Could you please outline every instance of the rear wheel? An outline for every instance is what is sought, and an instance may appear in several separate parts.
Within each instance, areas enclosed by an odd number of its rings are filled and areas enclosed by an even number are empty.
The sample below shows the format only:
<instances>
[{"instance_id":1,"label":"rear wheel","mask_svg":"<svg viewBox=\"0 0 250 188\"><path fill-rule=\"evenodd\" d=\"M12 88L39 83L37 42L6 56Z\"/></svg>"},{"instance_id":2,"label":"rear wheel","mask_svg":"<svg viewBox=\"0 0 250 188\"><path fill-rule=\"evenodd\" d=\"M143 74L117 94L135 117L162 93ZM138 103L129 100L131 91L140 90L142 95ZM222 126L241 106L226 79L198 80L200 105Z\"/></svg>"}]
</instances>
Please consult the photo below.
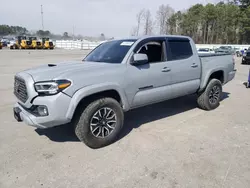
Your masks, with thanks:
<instances>
[{"instance_id":1,"label":"rear wheel","mask_svg":"<svg viewBox=\"0 0 250 188\"><path fill-rule=\"evenodd\" d=\"M208 84L205 90L199 94L197 101L198 105L201 109L208 110L212 110L218 107L219 105L222 93L222 84L219 80L215 79L212 79Z\"/></svg>"},{"instance_id":2,"label":"rear wheel","mask_svg":"<svg viewBox=\"0 0 250 188\"><path fill-rule=\"evenodd\" d=\"M89 147L94 149L103 147L108 145L114 142L117 138L123 126L124 119L124 115L121 106L115 99L111 98L101 98L91 103L84 109L76 123L75 130L76 136Z\"/></svg>"}]
</instances>

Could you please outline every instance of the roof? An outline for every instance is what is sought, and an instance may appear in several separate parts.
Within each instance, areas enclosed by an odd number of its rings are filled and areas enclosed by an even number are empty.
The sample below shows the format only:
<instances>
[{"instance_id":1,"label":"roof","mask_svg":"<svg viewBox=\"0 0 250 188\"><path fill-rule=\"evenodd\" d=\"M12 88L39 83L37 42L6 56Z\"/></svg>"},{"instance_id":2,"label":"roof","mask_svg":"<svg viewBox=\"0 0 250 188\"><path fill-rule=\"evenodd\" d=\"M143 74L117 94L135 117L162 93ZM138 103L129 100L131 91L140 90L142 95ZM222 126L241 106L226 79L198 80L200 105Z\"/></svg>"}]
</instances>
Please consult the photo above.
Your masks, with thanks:
<instances>
[{"instance_id":1,"label":"roof","mask_svg":"<svg viewBox=\"0 0 250 188\"><path fill-rule=\"evenodd\" d=\"M188 36L176 35L145 35L141 36L137 36L126 38L117 38L113 40L137 40L141 39L154 38L162 37L175 38L189 38Z\"/></svg>"}]
</instances>

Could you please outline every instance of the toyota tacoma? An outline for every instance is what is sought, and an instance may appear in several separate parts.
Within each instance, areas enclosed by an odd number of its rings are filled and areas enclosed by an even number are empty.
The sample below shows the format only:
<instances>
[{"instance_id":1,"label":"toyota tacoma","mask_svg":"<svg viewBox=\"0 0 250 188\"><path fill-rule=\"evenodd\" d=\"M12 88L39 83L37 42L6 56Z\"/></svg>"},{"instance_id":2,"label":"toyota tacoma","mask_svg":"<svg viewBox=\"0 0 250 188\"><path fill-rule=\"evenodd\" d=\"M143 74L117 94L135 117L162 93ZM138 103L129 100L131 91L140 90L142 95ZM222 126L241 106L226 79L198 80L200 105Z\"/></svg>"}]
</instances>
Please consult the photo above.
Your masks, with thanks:
<instances>
[{"instance_id":1,"label":"toyota tacoma","mask_svg":"<svg viewBox=\"0 0 250 188\"><path fill-rule=\"evenodd\" d=\"M99 148L110 144L114 142L121 131L124 123L124 112L140 107L191 94L197 94L197 103L200 108L206 110L212 110L218 107L222 94L222 86L230 81L234 78L236 72L234 58L231 54L198 54L195 44L191 38L183 36L146 36L146 37L115 40L108 41L101 44L89 53L82 61L48 64L26 70L16 74L14 80L14 91L17 101L14 107L14 116L17 121L23 121L27 124L39 128L48 128L64 124L68 124L73 127L77 137L88 146L92 148Z\"/></svg>"}]
</instances>

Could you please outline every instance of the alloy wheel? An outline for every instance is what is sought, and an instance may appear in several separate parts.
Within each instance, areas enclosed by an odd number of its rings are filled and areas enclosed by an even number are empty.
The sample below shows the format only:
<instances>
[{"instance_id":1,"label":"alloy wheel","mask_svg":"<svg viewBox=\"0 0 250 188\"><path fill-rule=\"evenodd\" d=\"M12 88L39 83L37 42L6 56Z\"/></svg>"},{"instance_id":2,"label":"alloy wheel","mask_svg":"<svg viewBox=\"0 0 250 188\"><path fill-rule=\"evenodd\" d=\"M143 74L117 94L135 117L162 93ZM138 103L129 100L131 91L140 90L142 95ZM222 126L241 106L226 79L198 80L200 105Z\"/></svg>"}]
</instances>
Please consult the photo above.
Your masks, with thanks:
<instances>
[{"instance_id":1,"label":"alloy wheel","mask_svg":"<svg viewBox=\"0 0 250 188\"><path fill-rule=\"evenodd\" d=\"M110 135L114 130L117 122L117 118L116 114L113 109L112 109L108 107L104 107L96 111L92 117L90 123L90 128L91 132L95 137L100 138L104 138Z\"/></svg>"}]
</instances>

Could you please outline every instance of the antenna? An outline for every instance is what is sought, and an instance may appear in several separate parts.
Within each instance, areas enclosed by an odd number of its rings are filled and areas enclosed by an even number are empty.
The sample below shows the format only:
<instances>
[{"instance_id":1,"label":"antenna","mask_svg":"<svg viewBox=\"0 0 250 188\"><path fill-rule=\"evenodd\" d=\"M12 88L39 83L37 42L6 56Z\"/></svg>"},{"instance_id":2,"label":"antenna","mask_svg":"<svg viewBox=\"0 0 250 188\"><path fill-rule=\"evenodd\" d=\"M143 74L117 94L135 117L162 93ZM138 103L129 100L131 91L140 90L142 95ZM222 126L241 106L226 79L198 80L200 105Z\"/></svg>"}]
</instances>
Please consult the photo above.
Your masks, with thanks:
<instances>
[{"instance_id":1,"label":"antenna","mask_svg":"<svg viewBox=\"0 0 250 188\"><path fill-rule=\"evenodd\" d=\"M41 16L42 26L42 30L44 30L44 26L43 15L43 5L41 5Z\"/></svg>"}]
</instances>

